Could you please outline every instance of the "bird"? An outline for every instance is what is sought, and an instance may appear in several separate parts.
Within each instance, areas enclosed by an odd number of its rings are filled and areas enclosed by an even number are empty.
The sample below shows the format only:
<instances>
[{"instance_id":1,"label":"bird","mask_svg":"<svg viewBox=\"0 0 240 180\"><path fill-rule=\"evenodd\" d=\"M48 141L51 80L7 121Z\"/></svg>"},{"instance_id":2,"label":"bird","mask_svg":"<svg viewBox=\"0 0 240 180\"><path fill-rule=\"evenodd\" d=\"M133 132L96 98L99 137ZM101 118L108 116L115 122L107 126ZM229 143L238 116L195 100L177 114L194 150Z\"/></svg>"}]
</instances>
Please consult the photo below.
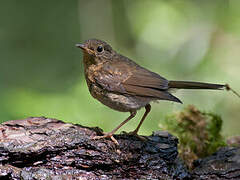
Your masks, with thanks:
<instances>
[{"instance_id":1,"label":"bird","mask_svg":"<svg viewBox=\"0 0 240 180\"><path fill-rule=\"evenodd\" d=\"M103 104L117 111L124 112L129 112L130 114L126 119L110 132L105 133L101 136L95 136L94 139L111 138L117 145L118 143L113 136L119 128L120 128L130 120L136 116L138 110L144 107L145 111L139 123L134 131L130 132L130 134L138 136L138 132L145 119L151 110L151 102L162 100L170 101L178 103L183 103L180 99L171 94L171 89L202 89L221 90L228 87L227 85L188 81L182 81L168 80L160 75L145 68L139 65L135 62L127 57L124 56L115 51L107 42L96 39L90 39L82 43L75 44L77 45L75 46L83 50L83 54L84 74L89 91L92 96Z\"/></svg>"}]
</instances>

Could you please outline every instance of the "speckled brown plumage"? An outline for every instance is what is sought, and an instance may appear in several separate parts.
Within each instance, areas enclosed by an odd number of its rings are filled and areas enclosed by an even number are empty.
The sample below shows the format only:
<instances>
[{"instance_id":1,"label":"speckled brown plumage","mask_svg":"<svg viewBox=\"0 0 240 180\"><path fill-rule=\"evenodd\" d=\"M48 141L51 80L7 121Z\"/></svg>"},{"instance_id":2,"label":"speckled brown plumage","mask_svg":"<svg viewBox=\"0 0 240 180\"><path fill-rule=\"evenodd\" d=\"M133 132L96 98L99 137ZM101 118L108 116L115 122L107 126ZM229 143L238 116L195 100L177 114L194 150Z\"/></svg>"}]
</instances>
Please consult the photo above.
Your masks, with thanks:
<instances>
[{"instance_id":1,"label":"speckled brown plumage","mask_svg":"<svg viewBox=\"0 0 240 180\"><path fill-rule=\"evenodd\" d=\"M85 77L91 95L105 105L115 110L123 112L130 112L130 116L116 128L111 132L101 137L110 137L114 140L112 136L120 127L136 115L136 111L145 106L146 111L137 128L131 133L136 134L145 118L151 109L149 102L159 100L166 100L181 103L179 99L171 94L170 95L169 89L173 88L184 89L222 89L224 85L182 81L169 81L159 75L140 66L133 61L126 57L121 55L114 51L110 45L103 41L95 39L91 39L84 42L84 44L75 45L83 50L83 57Z\"/></svg>"}]
</instances>

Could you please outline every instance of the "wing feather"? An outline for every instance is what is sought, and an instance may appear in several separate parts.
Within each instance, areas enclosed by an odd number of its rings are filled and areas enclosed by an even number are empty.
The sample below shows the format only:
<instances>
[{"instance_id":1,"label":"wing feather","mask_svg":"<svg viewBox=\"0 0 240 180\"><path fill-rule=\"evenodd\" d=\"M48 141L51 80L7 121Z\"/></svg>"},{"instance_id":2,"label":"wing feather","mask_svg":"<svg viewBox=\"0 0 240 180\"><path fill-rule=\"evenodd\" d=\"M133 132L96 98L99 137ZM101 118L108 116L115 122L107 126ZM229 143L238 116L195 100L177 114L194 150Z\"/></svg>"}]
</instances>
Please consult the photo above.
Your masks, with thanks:
<instances>
[{"instance_id":1,"label":"wing feather","mask_svg":"<svg viewBox=\"0 0 240 180\"><path fill-rule=\"evenodd\" d=\"M162 100L166 100L173 101L181 103L179 99L172 95L167 91L169 87L168 84L168 80L155 73L150 71L135 64L131 62L127 63L128 62L122 63L122 61L116 63L112 66L111 64L103 66L103 68L98 76L95 76L96 83L103 88L109 91L114 92L119 94L123 94L134 95L134 96L150 98Z\"/></svg>"},{"instance_id":2,"label":"wing feather","mask_svg":"<svg viewBox=\"0 0 240 180\"><path fill-rule=\"evenodd\" d=\"M133 85L147 87L163 90L169 89L168 88L168 80L167 80L159 75L153 72L147 70L143 68L137 68L135 72L134 71L130 77L122 83L128 85Z\"/></svg>"}]
</instances>

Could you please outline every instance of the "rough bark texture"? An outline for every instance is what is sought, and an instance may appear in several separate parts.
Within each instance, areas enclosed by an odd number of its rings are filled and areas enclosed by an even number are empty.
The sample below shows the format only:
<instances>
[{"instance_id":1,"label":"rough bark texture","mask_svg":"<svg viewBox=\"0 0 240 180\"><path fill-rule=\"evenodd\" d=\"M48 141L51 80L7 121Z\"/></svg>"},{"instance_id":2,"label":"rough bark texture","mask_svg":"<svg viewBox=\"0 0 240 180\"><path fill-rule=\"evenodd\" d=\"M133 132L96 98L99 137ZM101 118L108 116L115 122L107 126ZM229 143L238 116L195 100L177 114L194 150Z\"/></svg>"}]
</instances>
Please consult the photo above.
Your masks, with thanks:
<instances>
[{"instance_id":1,"label":"rough bark texture","mask_svg":"<svg viewBox=\"0 0 240 180\"><path fill-rule=\"evenodd\" d=\"M240 178L240 148L238 147L226 147L219 149L217 152L210 156L200 160L196 160L194 163L195 168L192 173L192 177L197 180L227 180L231 179L232 180L234 179L239 180Z\"/></svg>"},{"instance_id":2,"label":"rough bark texture","mask_svg":"<svg viewBox=\"0 0 240 180\"><path fill-rule=\"evenodd\" d=\"M0 179L240 179L240 148L223 148L213 155L204 159L195 162L195 168L192 172L188 171L178 157L177 146L178 142L177 138L165 132L155 132L152 136L145 137L145 141L139 139L139 138L125 134L115 136L120 145L115 144L109 139L91 140L96 135L101 135L101 130L97 128L91 128L65 123L58 120L40 117L9 121L0 125Z\"/></svg>"},{"instance_id":3,"label":"rough bark texture","mask_svg":"<svg viewBox=\"0 0 240 180\"><path fill-rule=\"evenodd\" d=\"M118 135L114 137L119 141L119 146L115 144L109 139L92 140L91 138L102 133L98 128L89 128L78 125L69 124L58 120L39 117L36 118L30 118L23 120L8 121L0 125L0 164L0 177L6 179L10 178L23 179L76 179L80 177L83 179L167 179L182 179L188 176L187 170L178 158L177 146L178 140L174 137L166 132L160 132L148 137L143 141L136 137L125 135Z\"/></svg>"}]
</instances>

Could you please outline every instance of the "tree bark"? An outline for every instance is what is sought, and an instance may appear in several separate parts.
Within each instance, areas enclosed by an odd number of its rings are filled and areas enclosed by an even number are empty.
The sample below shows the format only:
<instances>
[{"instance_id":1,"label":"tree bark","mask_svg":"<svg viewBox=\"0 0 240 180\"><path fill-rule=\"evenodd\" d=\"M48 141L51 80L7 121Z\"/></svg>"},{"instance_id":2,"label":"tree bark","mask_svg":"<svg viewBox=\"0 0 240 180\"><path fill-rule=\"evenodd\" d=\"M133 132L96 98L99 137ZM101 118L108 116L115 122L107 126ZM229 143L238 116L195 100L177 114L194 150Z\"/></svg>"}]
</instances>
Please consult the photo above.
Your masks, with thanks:
<instances>
[{"instance_id":1,"label":"tree bark","mask_svg":"<svg viewBox=\"0 0 240 180\"><path fill-rule=\"evenodd\" d=\"M54 119L39 117L35 117L22 120L16 120L4 122L0 126L0 179L202 179L209 179L213 177L217 179L240 179L240 148L225 148L219 151L214 155L195 162L195 169L191 172L187 169L179 158L177 149L178 139L167 132L159 131L154 133L150 136L144 136L145 140L127 134L115 135L119 145L114 144L110 139L105 139L93 140L92 137L103 134L99 128L91 128L67 123Z\"/></svg>"}]
</instances>

